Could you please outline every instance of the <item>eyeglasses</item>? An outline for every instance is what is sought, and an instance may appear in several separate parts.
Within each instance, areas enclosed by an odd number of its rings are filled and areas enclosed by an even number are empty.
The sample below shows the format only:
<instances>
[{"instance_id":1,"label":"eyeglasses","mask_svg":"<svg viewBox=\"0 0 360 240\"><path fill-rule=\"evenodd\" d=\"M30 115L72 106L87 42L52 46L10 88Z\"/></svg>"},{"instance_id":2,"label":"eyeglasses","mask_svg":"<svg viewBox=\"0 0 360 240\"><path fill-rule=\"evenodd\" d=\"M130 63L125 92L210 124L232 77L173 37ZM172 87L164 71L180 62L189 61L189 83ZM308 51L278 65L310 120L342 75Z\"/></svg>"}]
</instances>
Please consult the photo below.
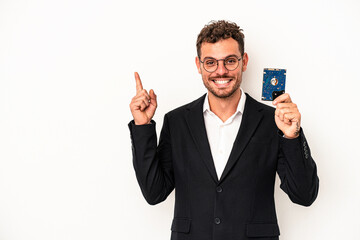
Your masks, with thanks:
<instances>
[{"instance_id":1,"label":"eyeglasses","mask_svg":"<svg viewBox=\"0 0 360 240\"><path fill-rule=\"evenodd\" d=\"M224 66L228 71L232 71L236 69L239 65L239 63L242 58L243 57L238 58L237 56L230 56L224 59L218 59L207 57L202 61L199 59L200 62L203 63L203 66L206 71L210 73L214 72L217 70L219 63L219 61L223 61L224 65Z\"/></svg>"}]
</instances>

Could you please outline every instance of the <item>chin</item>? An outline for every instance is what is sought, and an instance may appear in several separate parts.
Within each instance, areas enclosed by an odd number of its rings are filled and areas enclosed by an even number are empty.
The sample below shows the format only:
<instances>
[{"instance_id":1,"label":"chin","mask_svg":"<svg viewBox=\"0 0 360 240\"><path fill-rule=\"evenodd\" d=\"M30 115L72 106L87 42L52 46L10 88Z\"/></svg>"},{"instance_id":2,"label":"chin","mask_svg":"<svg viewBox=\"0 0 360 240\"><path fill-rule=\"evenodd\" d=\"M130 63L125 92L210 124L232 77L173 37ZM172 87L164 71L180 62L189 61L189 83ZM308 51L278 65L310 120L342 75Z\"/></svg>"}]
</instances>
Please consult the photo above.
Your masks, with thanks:
<instances>
[{"instance_id":1,"label":"chin","mask_svg":"<svg viewBox=\"0 0 360 240\"><path fill-rule=\"evenodd\" d=\"M238 89L233 89L232 91L224 93L220 93L215 91L212 89L208 89L213 95L219 98L222 98L223 99L231 97Z\"/></svg>"}]
</instances>

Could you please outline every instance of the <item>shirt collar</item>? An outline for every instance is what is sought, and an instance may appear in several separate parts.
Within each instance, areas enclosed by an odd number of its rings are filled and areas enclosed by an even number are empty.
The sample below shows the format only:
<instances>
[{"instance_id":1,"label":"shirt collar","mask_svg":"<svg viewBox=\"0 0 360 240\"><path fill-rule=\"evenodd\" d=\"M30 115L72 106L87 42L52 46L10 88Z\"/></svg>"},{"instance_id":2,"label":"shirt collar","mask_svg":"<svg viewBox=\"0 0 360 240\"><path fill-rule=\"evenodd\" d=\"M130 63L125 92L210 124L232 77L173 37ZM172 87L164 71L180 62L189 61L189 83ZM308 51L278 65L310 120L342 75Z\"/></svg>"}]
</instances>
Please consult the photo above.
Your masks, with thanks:
<instances>
[{"instance_id":1,"label":"shirt collar","mask_svg":"<svg viewBox=\"0 0 360 240\"><path fill-rule=\"evenodd\" d=\"M239 111L242 115L243 114L245 106L246 94L245 96L244 92L242 88L240 88L241 92L241 96L238 104L237 109L234 115L238 113ZM208 92L205 97L204 103L203 106L203 113L207 112L205 111L211 112L209 105L208 94Z\"/></svg>"}]
</instances>

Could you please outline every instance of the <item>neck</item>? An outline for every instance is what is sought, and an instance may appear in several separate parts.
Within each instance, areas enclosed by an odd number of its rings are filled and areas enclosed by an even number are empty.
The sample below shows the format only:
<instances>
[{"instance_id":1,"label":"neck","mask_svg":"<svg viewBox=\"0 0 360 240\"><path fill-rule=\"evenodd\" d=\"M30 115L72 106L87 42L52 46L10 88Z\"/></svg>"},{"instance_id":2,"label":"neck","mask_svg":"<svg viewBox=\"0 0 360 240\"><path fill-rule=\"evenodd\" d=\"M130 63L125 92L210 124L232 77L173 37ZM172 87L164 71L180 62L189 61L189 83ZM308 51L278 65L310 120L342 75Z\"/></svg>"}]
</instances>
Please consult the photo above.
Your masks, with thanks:
<instances>
[{"instance_id":1,"label":"neck","mask_svg":"<svg viewBox=\"0 0 360 240\"><path fill-rule=\"evenodd\" d=\"M229 118L236 112L241 96L241 92L240 88L229 97L225 98L221 98L217 97L210 92L208 92L208 97L210 110L215 114L224 122Z\"/></svg>"}]
</instances>

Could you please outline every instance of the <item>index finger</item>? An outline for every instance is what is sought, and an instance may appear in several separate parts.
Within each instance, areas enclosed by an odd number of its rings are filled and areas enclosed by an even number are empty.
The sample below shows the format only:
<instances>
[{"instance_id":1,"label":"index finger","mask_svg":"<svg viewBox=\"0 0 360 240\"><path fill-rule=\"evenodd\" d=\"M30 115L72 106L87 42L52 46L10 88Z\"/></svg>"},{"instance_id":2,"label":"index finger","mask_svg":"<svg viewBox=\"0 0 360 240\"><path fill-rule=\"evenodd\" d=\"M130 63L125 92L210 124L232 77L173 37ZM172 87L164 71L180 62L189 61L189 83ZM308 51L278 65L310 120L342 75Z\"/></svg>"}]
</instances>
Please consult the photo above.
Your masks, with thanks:
<instances>
[{"instance_id":1,"label":"index finger","mask_svg":"<svg viewBox=\"0 0 360 240\"><path fill-rule=\"evenodd\" d=\"M280 102L287 103L291 103L292 101L289 94L287 93L285 93L281 95L276 98L273 102L274 106L275 105L278 103L282 103Z\"/></svg>"},{"instance_id":2,"label":"index finger","mask_svg":"<svg viewBox=\"0 0 360 240\"><path fill-rule=\"evenodd\" d=\"M138 72L135 72L136 87L136 89L137 93L141 91L142 89L143 91L143 88L141 80L139 75Z\"/></svg>"}]
</instances>

